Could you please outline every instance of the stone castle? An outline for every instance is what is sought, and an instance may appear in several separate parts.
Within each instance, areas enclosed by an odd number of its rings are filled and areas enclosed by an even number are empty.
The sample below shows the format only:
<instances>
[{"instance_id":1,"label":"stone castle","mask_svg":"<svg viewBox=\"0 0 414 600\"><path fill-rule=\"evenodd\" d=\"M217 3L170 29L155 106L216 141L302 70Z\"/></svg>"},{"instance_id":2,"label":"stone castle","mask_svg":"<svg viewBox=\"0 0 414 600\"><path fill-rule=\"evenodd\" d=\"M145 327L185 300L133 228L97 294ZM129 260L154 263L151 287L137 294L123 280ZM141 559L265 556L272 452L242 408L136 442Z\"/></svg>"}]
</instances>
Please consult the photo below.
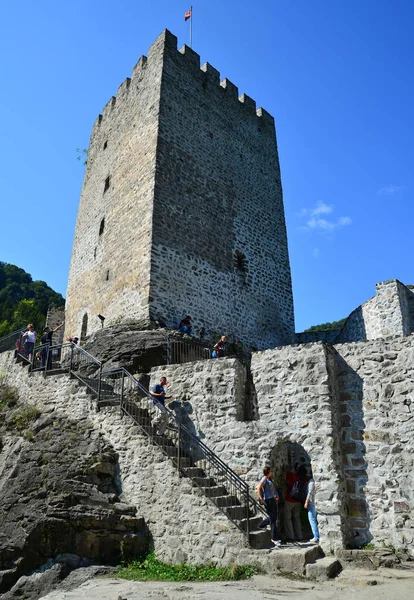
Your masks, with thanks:
<instances>
[{"instance_id":1,"label":"stone castle","mask_svg":"<svg viewBox=\"0 0 414 600\"><path fill-rule=\"evenodd\" d=\"M94 124L78 217L67 294L66 329L85 336L101 328L97 314L105 315L108 324L140 320L174 326L187 312L209 332L224 331L265 352L253 353L250 373L235 359L189 366L181 365L165 368L177 396L188 394L194 401L196 427L217 454L254 486L264 462L270 462L280 481L295 459L313 463L318 483L318 505L322 534L331 547L359 547L372 540L408 548L414 539L413 418L410 405L414 397L414 291L395 279L377 284L376 296L352 312L341 330L294 334L293 302L280 174L273 118L246 95L238 96L237 88L207 63L200 69L199 56L187 46L177 52L175 36L164 30L117 92ZM180 538L180 546L191 556L190 542ZM136 489L132 493L139 507L143 503Z\"/></svg>"},{"instance_id":2,"label":"stone castle","mask_svg":"<svg viewBox=\"0 0 414 600\"><path fill-rule=\"evenodd\" d=\"M191 428L195 435L254 490L265 463L270 464L283 501L285 474L297 462L312 466L317 486L317 500L322 550L346 553L346 549L390 545L413 557L414 527L414 334L414 288L393 280L377 284L375 296L353 311L339 331L294 333L292 290L274 120L247 96L238 96L237 88L206 63L200 70L198 55L186 46L178 52L174 35L165 30L104 109L93 128L76 229L67 295L65 335L82 336L86 350L101 361L101 370L122 366L152 387L163 373L170 381L169 392L191 405ZM157 556L169 562L259 563L268 573L292 569L287 549L261 554L247 547L244 535L229 519L172 466L171 460L115 405L97 410L84 388L64 374L23 373L11 352L1 352L0 370L19 391L21 398L54 423L63 416L83 425L82 435L89 440L89 427L112 448L121 500L134 507L149 529ZM152 336L167 335L161 325L174 326L188 313L210 336L223 331L257 350L249 361L229 358L160 366L160 362L133 362L139 336L147 352ZM10 435L4 438L3 460L12 466L0 472L0 489L6 489L18 449L33 443ZM304 574L305 565L300 564L296 572ZM103 330L98 315L106 317Z\"/></svg>"},{"instance_id":3,"label":"stone castle","mask_svg":"<svg viewBox=\"0 0 414 600\"><path fill-rule=\"evenodd\" d=\"M245 94L239 96L237 87L227 79L220 82L219 72L207 63L200 68L200 56L187 46L177 51L177 38L165 30L141 59L99 116L92 130L85 178L79 208L67 291L66 333L83 337L102 327L97 314L105 316L105 325L130 321L157 322L175 327L186 314L192 315L197 330L203 328L208 336L224 332L242 342L262 348L292 343L294 339L293 298L274 119Z\"/></svg>"}]
</instances>

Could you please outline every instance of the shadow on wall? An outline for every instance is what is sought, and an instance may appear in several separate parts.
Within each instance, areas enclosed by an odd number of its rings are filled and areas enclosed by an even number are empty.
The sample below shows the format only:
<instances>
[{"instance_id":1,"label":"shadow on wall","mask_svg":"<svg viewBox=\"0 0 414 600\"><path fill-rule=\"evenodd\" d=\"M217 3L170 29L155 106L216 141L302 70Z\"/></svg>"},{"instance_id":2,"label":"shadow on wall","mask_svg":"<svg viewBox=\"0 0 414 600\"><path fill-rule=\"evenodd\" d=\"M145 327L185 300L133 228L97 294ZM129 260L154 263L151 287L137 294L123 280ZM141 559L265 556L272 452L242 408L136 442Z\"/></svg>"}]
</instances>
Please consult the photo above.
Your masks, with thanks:
<instances>
[{"instance_id":1,"label":"shadow on wall","mask_svg":"<svg viewBox=\"0 0 414 600\"><path fill-rule=\"evenodd\" d=\"M371 517L365 493L365 489L368 483L367 466L365 455L367 450L364 441L365 426L363 404L363 379L346 362L343 358L335 353L335 361L338 401L338 420L337 427L333 429L339 433L335 441L334 454L334 459L341 482L341 488L339 496L341 505L341 527L344 546L348 548L357 548L365 545L373 539L370 530Z\"/></svg>"},{"instance_id":2,"label":"shadow on wall","mask_svg":"<svg viewBox=\"0 0 414 600\"><path fill-rule=\"evenodd\" d=\"M280 526L282 537L291 537L285 536L284 513L285 496L287 487L286 482L286 474L294 471L295 465L306 465L309 476L311 470L311 459L309 455L300 444L293 442L281 440L272 450L270 456L269 461L273 474L273 480L278 491L280 499L279 504ZM300 519L302 528L302 538L306 539L310 539L312 535L306 510L302 507L300 515Z\"/></svg>"}]
</instances>

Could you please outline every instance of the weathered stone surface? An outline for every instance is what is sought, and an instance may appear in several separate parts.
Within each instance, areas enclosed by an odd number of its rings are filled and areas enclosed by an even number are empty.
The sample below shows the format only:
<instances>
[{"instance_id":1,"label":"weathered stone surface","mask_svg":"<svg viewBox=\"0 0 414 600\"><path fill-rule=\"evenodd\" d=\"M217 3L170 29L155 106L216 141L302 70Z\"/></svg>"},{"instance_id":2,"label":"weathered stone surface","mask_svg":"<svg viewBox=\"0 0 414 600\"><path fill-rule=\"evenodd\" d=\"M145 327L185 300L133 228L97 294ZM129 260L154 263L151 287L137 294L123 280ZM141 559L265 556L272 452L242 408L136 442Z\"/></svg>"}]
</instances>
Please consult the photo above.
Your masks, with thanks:
<instances>
[{"instance_id":1,"label":"weathered stone surface","mask_svg":"<svg viewBox=\"0 0 414 600\"><path fill-rule=\"evenodd\" d=\"M65 565L66 572L82 564L79 556L103 562L118 562L121 557L121 543L123 553L131 557L141 555L147 549L146 526L143 520L133 516L137 509L118 502L119 489L114 481L118 457L111 447L103 441L91 422L84 419L77 422L56 411L40 416L35 422L23 421L23 415L28 413L28 405L20 400L15 408L2 407L0 425L3 444L0 461L0 588L3 592L19 578L58 554L57 563ZM56 567L42 577L42 581L54 581L54 572L62 576L62 570ZM16 589L31 589L32 583L36 586L35 578L29 583L19 584Z\"/></svg>"},{"instance_id":2,"label":"weathered stone surface","mask_svg":"<svg viewBox=\"0 0 414 600\"><path fill-rule=\"evenodd\" d=\"M306 576L315 579L319 581L325 581L335 577L341 572L342 568L340 561L335 558L329 557L320 558L320 559L313 563L306 564Z\"/></svg>"}]
</instances>

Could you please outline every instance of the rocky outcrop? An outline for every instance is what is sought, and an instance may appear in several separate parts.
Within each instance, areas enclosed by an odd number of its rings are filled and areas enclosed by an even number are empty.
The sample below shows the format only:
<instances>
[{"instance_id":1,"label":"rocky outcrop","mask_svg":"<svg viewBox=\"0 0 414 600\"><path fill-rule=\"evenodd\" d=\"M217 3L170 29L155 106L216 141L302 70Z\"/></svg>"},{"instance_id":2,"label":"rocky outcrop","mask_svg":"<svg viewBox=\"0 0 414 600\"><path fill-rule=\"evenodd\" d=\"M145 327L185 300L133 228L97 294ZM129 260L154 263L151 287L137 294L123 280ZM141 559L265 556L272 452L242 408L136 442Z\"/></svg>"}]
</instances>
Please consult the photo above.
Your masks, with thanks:
<instances>
[{"instance_id":1,"label":"rocky outcrop","mask_svg":"<svg viewBox=\"0 0 414 600\"><path fill-rule=\"evenodd\" d=\"M148 541L147 529L143 519L136 516L134 508L119 501L119 486L117 482L118 456L86 418L76 422L52 412L42 415L32 407L20 403L12 409L4 405L0 410L0 433L2 440L0 461L0 591L5 592L23 575L27 575L58 554L71 553L98 563L117 563L123 558L140 556L147 550ZM63 578L72 568L66 562L63 570L57 567L48 575Z\"/></svg>"}]
</instances>

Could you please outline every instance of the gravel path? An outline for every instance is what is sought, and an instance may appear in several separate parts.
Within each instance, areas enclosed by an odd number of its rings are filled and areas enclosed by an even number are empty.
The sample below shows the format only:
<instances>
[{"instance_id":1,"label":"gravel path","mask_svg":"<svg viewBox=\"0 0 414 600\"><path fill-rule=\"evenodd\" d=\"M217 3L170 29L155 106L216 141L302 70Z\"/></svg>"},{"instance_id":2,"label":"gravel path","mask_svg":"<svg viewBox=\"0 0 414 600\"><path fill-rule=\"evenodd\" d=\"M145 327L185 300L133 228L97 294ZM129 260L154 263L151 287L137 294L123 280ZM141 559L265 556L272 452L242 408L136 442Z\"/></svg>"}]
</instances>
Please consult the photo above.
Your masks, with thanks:
<instances>
[{"instance_id":1,"label":"gravel path","mask_svg":"<svg viewBox=\"0 0 414 600\"><path fill-rule=\"evenodd\" d=\"M70 591L54 591L43 597L43 600L173 600L305 600L342 600L356 598L360 600L414 600L414 571L401 571L384 569L373 571L352 570L348 569L334 580L320 583L305 581L292 581L285 578L270 578L266 576L256 576L249 580L238 582L205 583L133 582L123 580L95 578Z\"/></svg>"}]
</instances>

